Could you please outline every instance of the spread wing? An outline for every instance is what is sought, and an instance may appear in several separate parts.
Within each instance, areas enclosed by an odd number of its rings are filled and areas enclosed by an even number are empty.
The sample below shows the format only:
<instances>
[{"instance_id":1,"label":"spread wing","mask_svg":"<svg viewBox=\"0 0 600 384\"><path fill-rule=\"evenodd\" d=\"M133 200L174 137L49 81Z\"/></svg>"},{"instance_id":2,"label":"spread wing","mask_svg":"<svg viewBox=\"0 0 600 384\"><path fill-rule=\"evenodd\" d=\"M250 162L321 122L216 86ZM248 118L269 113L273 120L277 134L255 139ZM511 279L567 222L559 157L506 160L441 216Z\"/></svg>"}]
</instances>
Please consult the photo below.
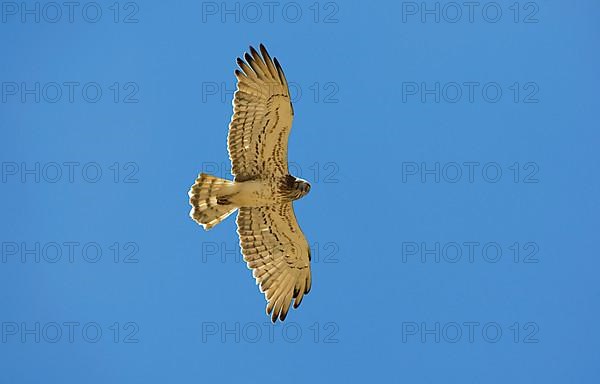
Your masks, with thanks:
<instances>
[{"instance_id":1,"label":"spread wing","mask_svg":"<svg viewBox=\"0 0 600 384\"><path fill-rule=\"evenodd\" d=\"M271 319L274 323L278 317L283 321L287 315L292 299L294 299L294 309L299 306L304 295L310 291L311 285L310 256L310 248L297 222L293 209L292 202L264 207L241 207L237 219L238 232L243 256L249 268L253 270L253 274L268 303L266 309L268 315L272 313Z\"/></svg>"},{"instance_id":2,"label":"spread wing","mask_svg":"<svg viewBox=\"0 0 600 384\"><path fill-rule=\"evenodd\" d=\"M235 74L238 82L233 102L234 113L229 126L228 145L229 154L232 165L232 173L237 181L248 180L261 175L275 176L288 174L287 152L288 138L291 129L293 117L293 108L290 99L288 85L282 69L277 60L273 61L261 43L260 48L262 56L251 46L250 53L245 54L245 61L238 57L237 62L242 71L236 69Z\"/></svg>"}]
</instances>

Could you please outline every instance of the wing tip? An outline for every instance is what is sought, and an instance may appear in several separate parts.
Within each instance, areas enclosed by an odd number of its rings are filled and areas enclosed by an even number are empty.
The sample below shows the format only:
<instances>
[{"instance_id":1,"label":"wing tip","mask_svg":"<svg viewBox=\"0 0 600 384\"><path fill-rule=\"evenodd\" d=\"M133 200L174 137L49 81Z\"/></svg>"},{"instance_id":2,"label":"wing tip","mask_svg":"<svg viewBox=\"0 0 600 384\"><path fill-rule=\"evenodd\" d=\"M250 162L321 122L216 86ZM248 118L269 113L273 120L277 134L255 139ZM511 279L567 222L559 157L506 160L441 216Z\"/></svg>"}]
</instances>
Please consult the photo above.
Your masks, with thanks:
<instances>
[{"instance_id":1,"label":"wing tip","mask_svg":"<svg viewBox=\"0 0 600 384\"><path fill-rule=\"evenodd\" d=\"M259 46L259 49L266 63L267 62L271 60L271 58L264 44L261 43Z\"/></svg>"},{"instance_id":2,"label":"wing tip","mask_svg":"<svg viewBox=\"0 0 600 384\"><path fill-rule=\"evenodd\" d=\"M288 311L285 311L283 309L279 317L279 320L283 322L286 318L288 313Z\"/></svg>"},{"instance_id":3,"label":"wing tip","mask_svg":"<svg viewBox=\"0 0 600 384\"><path fill-rule=\"evenodd\" d=\"M300 296L298 299L298 297L294 300L293 307L295 309L297 309L300 305L302 301L303 297L304 296Z\"/></svg>"}]
</instances>

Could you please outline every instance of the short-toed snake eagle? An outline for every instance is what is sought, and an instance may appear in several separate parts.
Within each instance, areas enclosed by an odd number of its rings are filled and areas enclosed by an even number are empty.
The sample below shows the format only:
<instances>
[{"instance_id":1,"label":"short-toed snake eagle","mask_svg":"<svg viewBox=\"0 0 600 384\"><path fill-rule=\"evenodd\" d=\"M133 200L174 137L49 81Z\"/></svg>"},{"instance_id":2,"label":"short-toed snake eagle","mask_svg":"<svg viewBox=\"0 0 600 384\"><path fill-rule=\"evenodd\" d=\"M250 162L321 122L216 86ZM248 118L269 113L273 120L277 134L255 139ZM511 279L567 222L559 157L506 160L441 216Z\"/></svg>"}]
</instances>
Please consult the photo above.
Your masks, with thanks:
<instances>
[{"instance_id":1,"label":"short-toed snake eagle","mask_svg":"<svg viewBox=\"0 0 600 384\"><path fill-rule=\"evenodd\" d=\"M310 249L306 239L297 222L291 202L305 196L310 190L310 183L289 174L287 154L288 139L294 114L286 78L277 59L272 60L262 43L258 53L253 47L244 55L245 61L238 57L237 62L241 70L236 70L237 86L233 102L233 115L229 125L228 148L234 180L232 181L201 173L189 192L191 207L190 216L207 230L214 226L238 209L237 227L242 253L268 303L266 311L274 323L278 317L282 321L286 318L291 302L296 309L311 287Z\"/></svg>"}]
</instances>

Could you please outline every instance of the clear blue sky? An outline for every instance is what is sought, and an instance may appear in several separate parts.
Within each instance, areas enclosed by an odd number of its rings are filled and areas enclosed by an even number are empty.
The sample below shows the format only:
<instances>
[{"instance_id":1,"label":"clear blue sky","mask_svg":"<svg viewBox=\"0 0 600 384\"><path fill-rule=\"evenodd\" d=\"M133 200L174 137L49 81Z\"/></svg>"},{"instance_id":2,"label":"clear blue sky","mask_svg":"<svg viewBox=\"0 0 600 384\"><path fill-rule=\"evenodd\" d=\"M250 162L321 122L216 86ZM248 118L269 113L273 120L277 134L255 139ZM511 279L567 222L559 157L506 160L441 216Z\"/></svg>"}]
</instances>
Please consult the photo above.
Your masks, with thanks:
<instances>
[{"instance_id":1,"label":"clear blue sky","mask_svg":"<svg viewBox=\"0 0 600 384\"><path fill-rule=\"evenodd\" d=\"M0 383L17 383L312 382L495 383L599 383L598 280L598 177L599 2L591 1L510 1L465 6L460 3L369 1L241 3L229 2L82 2L72 6L43 2L3 2L0 17L0 158L2 169L0 209ZM264 300L239 255L233 217L206 233L188 218L188 189L201 169L228 177L226 144L236 57L261 42L280 60L293 87L296 116L290 142L291 170L313 184L309 195L294 205L301 225L313 248L313 290L283 324L269 326Z\"/></svg>"}]
</instances>

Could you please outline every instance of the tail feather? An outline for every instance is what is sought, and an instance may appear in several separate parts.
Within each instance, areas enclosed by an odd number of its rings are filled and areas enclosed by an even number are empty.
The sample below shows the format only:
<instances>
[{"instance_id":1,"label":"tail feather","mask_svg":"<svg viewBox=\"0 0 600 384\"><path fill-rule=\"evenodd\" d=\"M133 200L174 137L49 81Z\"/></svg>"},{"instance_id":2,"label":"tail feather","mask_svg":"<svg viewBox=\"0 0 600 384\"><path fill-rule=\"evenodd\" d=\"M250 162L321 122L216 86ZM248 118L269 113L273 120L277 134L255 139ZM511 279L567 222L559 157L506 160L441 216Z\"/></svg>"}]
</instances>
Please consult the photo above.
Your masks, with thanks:
<instances>
[{"instance_id":1,"label":"tail feather","mask_svg":"<svg viewBox=\"0 0 600 384\"><path fill-rule=\"evenodd\" d=\"M189 191L190 203L192 207L190 213L191 218L207 230L213 227L235 211L237 207L228 201L228 197L232 192L234 182L203 173L201 173Z\"/></svg>"}]
</instances>

